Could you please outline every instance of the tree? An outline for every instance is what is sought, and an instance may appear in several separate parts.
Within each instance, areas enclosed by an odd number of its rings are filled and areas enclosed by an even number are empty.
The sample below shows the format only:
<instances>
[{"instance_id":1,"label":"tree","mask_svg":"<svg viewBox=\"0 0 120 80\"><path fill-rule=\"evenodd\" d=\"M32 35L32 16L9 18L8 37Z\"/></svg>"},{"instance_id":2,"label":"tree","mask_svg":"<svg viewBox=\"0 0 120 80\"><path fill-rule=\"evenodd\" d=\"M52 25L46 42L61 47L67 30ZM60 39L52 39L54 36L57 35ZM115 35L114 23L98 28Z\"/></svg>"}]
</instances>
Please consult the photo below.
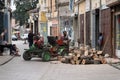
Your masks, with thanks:
<instances>
[{"instance_id":1,"label":"tree","mask_svg":"<svg viewBox=\"0 0 120 80\"><path fill-rule=\"evenodd\" d=\"M14 2L16 6L16 9L13 13L13 17L17 20L15 21L19 21L20 25L23 25L28 21L29 17L28 11L33 9L36 8L38 1L39 0L15 0Z\"/></svg>"},{"instance_id":2,"label":"tree","mask_svg":"<svg viewBox=\"0 0 120 80\"><path fill-rule=\"evenodd\" d=\"M4 0L0 0L0 10L4 8Z\"/></svg>"}]
</instances>

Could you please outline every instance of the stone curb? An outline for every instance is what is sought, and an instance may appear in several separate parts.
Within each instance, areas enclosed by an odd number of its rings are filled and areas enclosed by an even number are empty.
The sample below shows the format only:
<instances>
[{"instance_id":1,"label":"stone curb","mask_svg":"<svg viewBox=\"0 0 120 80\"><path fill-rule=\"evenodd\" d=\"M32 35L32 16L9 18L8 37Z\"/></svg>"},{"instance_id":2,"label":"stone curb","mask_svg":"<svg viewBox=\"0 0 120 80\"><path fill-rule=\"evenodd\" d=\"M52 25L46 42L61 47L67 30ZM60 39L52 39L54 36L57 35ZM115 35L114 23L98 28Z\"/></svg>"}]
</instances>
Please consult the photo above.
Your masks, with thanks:
<instances>
[{"instance_id":1,"label":"stone curb","mask_svg":"<svg viewBox=\"0 0 120 80\"><path fill-rule=\"evenodd\" d=\"M13 59L15 56L12 56L11 58L7 60L0 64L0 66L3 66L4 65Z\"/></svg>"},{"instance_id":2,"label":"stone curb","mask_svg":"<svg viewBox=\"0 0 120 80\"><path fill-rule=\"evenodd\" d=\"M119 70L120 70L120 67L117 66L113 64L108 64L111 66Z\"/></svg>"}]
</instances>

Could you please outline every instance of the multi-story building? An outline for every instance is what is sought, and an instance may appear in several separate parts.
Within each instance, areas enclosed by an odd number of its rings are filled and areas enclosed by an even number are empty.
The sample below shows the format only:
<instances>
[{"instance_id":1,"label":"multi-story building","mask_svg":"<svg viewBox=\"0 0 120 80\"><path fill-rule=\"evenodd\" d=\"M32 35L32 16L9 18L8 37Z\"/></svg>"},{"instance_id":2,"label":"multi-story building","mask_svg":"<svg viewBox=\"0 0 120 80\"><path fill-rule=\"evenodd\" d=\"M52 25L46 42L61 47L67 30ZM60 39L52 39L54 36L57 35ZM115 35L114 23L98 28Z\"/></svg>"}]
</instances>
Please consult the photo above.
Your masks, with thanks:
<instances>
[{"instance_id":1,"label":"multi-story building","mask_svg":"<svg viewBox=\"0 0 120 80\"><path fill-rule=\"evenodd\" d=\"M46 15L47 13L48 25L48 29L49 33L48 34L52 36L58 36L59 32L58 19L58 0L46 0L47 3L46 7L47 11Z\"/></svg>"},{"instance_id":2,"label":"multi-story building","mask_svg":"<svg viewBox=\"0 0 120 80\"><path fill-rule=\"evenodd\" d=\"M75 0L74 13L75 14L77 15L74 15L74 30L75 30L74 32L75 36L74 36L77 41L77 38L81 38L80 39L81 44L90 45L91 45L91 47L98 49L98 37L100 32L102 32L104 37L103 42L104 46L103 44L103 52L106 53L110 54L111 57L115 57L116 56L116 52L119 53L119 45L118 47L119 42L118 38L120 37L115 37L113 36L117 35L115 31L116 31L115 27L113 27L114 21L116 21L114 16L113 18L113 15L117 15L119 11L120 10L116 7L119 7L119 1L117 0L112 1L114 0ZM117 16L117 17L119 21L119 16ZM117 21L116 24L117 25L118 25ZM118 27L117 30L119 30ZM115 12L114 14L112 13ZM118 42L115 41L117 40ZM110 9L109 7L110 5Z\"/></svg>"}]
</instances>

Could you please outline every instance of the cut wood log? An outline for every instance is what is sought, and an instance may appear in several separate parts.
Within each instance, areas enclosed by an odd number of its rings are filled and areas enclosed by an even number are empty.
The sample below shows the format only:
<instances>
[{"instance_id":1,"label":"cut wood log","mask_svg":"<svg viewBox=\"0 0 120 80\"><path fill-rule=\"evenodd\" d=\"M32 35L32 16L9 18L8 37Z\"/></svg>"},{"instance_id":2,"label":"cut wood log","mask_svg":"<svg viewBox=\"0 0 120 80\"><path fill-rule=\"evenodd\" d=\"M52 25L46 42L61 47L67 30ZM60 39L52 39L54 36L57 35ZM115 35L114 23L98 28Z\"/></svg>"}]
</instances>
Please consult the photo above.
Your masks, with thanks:
<instances>
[{"instance_id":1,"label":"cut wood log","mask_svg":"<svg viewBox=\"0 0 120 80\"><path fill-rule=\"evenodd\" d=\"M99 60L94 60L94 64L101 64L101 61Z\"/></svg>"},{"instance_id":2,"label":"cut wood log","mask_svg":"<svg viewBox=\"0 0 120 80\"><path fill-rule=\"evenodd\" d=\"M75 65L75 61L74 60L70 60L71 64L74 65Z\"/></svg>"},{"instance_id":3,"label":"cut wood log","mask_svg":"<svg viewBox=\"0 0 120 80\"><path fill-rule=\"evenodd\" d=\"M79 65L80 64L80 60L77 60L76 63L76 65Z\"/></svg>"},{"instance_id":4,"label":"cut wood log","mask_svg":"<svg viewBox=\"0 0 120 80\"><path fill-rule=\"evenodd\" d=\"M93 58L98 58L98 55L97 54L93 54L92 58L95 59Z\"/></svg>"},{"instance_id":5,"label":"cut wood log","mask_svg":"<svg viewBox=\"0 0 120 80\"><path fill-rule=\"evenodd\" d=\"M108 63L107 62L105 58L103 58L102 60L101 58L101 63L104 64Z\"/></svg>"},{"instance_id":6,"label":"cut wood log","mask_svg":"<svg viewBox=\"0 0 120 80\"><path fill-rule=\"evenodd\" d=\"M86 56L88 56L88 50L86 50L84 54Z\"/></svg>"},{"instance_id":7,"label":"cut wood log","mask_svg":"<svg viewBox=\"0 0 120 80\"><path fill-rule=\"evenodd\" d=\"M81 63L82 64L93 64L93 61L88 59L83 59Z\"/></svg>"},{"instance_id":8,"label":"cut wood log","mask_svg":"<svg viewBox=\"0 0 120 80\"><path fill-rule=\"evenodd\" d=\"M61 61L62 57L63 56L59 56L57 57L58 61Z\"/></svg>"},{"instance_id":9,"label":"cut wood log","mask_svg":"<svg viewBox=\"0 0 120 80\"><path fill-rule=\"evenodd\" d=\"M102 51L98 51L97 54L100 55L104 52Z\"/></svg>"},{"instance_id":10,"label":"cut wood log","mask_svg":"<svg viewBox=\"0 0 120 80\"><path fill-rule=\"evenodd\" d=\"M75 55L79 58L81 55L79 54Z\"/></svg>"},{"instance_id":11,"label":"cut wood log","mask_svg":"<svg viewBox=\"0 0 120 80\"><path fill-rule=\"evenodd\" d=\"M91 60L93 58L90 56L86 56L82 55L80 58L82 59L80 60L87 59Z\"/></svg>"},{"instance_id":12,"label":"cut wood log","mask_svg":"<svg viewBox=\"0 0 120 80\"><path fill-rule=\"evenodd\" d=\"M77 56L73 56L73 60L76 61L78 60L78 57Z\"/></svg>"}]
</instances>

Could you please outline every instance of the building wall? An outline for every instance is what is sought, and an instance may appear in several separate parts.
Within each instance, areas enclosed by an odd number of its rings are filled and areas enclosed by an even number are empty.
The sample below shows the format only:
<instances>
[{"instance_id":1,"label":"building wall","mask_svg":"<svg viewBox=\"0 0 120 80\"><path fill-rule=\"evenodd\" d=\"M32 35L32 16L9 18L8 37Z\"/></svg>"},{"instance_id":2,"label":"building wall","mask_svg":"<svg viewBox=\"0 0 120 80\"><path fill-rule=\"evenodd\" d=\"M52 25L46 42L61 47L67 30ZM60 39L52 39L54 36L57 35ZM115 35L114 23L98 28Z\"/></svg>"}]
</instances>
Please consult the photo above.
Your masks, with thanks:
<instances>
[{"instance_id":1,"label":"building wall","mask_svg":"<svg viewBox=\"0 0 120 80\"><path fill-rule=\"evenodd\" d=\"M97 9L95 8L99 8L100 4L100 0L91 0L92 2L91 1L92 5L92 10Z\"/></svg>"},{"instance_id":2,"label":"building wall","mask_svg":"<svg viewBox=\"0 0 120 80\"><path fill-rule=\"evenodd\" d=\"M62 3L69 2L69 0L59 0L59 3Z\"/></svg>"},{"instance_id":3,"label":"building wall","mask_svg":"<svg viewBox=\"0 0 120 80\"><path fill-rule=\"evenodd\" d=\"M85 1L84 1L80 3L79 6L79 14L84 14L85 12Z\"/></svg>"}]
</instances>

